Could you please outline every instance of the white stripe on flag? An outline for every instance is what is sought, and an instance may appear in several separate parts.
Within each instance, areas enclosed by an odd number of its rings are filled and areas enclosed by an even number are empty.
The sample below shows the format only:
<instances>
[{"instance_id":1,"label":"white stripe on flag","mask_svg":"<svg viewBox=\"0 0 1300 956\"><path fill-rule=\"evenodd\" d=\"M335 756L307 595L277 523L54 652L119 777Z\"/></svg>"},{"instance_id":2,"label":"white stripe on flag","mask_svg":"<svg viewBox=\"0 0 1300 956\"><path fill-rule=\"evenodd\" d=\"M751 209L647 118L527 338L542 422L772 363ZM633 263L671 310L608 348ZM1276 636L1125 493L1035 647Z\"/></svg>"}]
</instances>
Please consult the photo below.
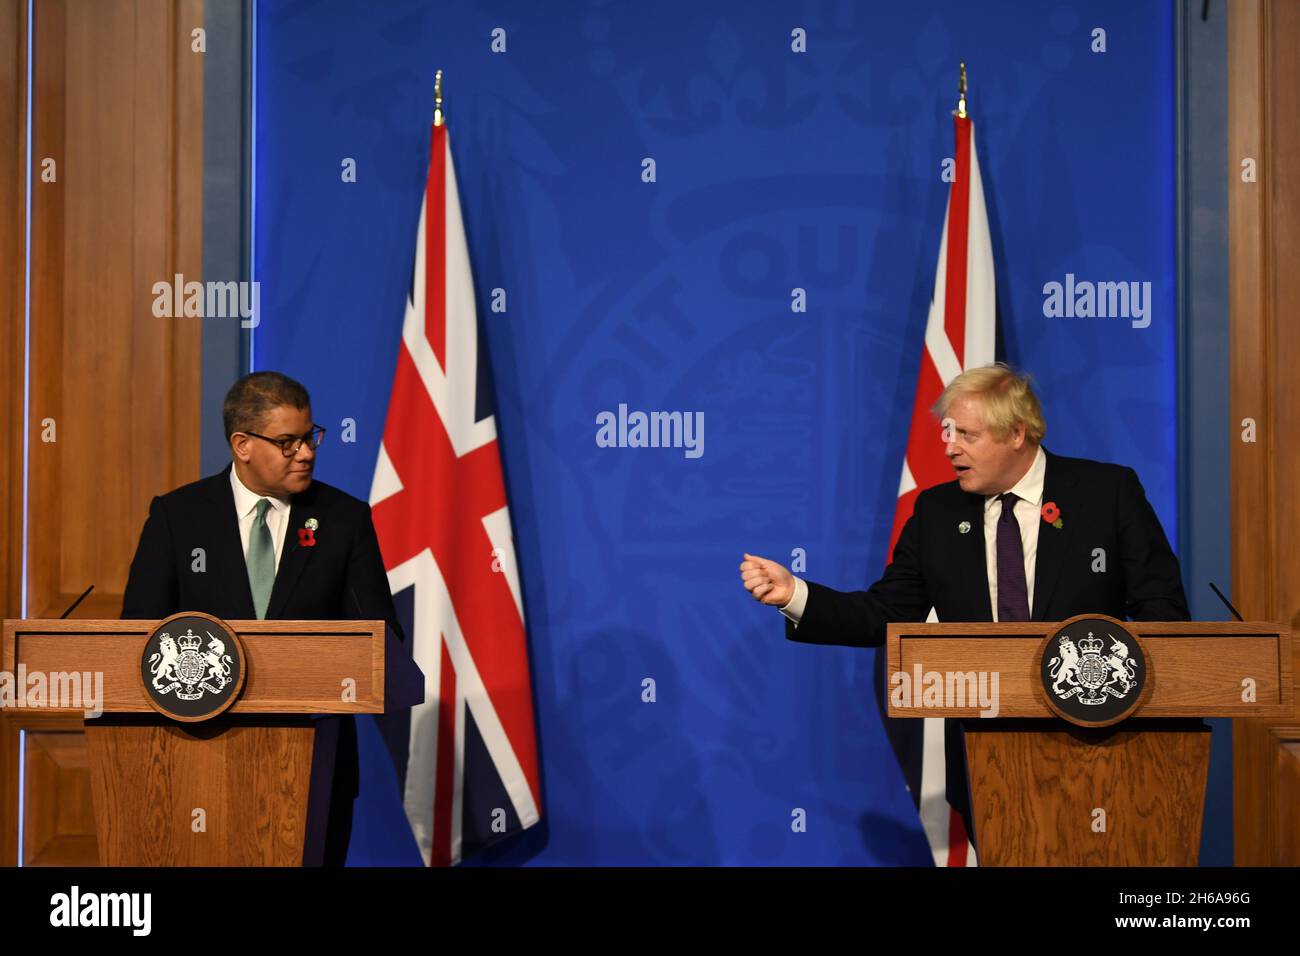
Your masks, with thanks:
<instances>
[{"instance_id":1,"label":"white stripe on flag","mask_svg":"<svg viewBox=\"0 0 1300 956\"><path fill-rule=\"evenodd\" d=\"M927 320L925 337L926 349L944 387L962 370L945 327L946 278L947 251L949 236L949 215L946 206L936 269L934 288Z\"/></svg>"},{"instance_id":2,"label":"white stripe on flag","mask_svg":"<svg viewBox=\"0 0 1300 956\"><path fill-rule=\"evenodd\" d=\"M493 548L494 569L504 574L521 621L524 617L522 603L521 588L508 507L503 505L500 509L485 516L482 521L486 533Z\"/></svg>"},{"instance_id":3,"label":"white stripe on flag","mask_svg":"<svg viewBox=\"0 0 1300 956\"><path fill-rule=\"evenodd\" d=\"M439 362L426 336L425 289L427 223L426 204L422 200L415 259L414 300L408 301L402 331L403 340L424 385L431 398L458 457L494 440L497 436L494 415L476 421L478 325L468 251L456 188L448 137L448 153L446 165L445 293L446 313L444 353L450 376Z\"/></svg>"},{"instance_id":4,"label":"white stripe on flag","mask_svg":"<svg viewBox=\"0 0 1300 956\"><path fill-rule=\"evenodd\" d=\"M945 720L941 718L923 718L924 732L921 792L919 814L936 866L946 866L948 861L950 824L949 818L951 810L946 797L945 734Z\"/></svg>"},{"instance_id":5,"label":"white stripe on flag","mask_svg":"<svg viewBox=\"0 0 1300 956\"><path fill-rule=\"evenodd\" d=\"M459 679L459 670L453 658L453 670L457 672L455 687L454 712L455 716L454 737L454 761L449 860L454 865L462 860L463 833L463 811L465 740L465 718L466 698L464 692L464 682ZM448 645L450 651L453 644L449 640Z\"/></svg>"},{"instance_id":6,"label":"white stripe on flag","mask_svg":"<svg viewBox=\"0 0 1300 956\"><path fill-rule=\"evenodd\" d=\"M372 507L389 497L403 490L403 485L393 465L384 445L381 441L376 467L369 496L369 503Z\"/></svg>"},{"instance_id":7,"label":"white stripe on flag","mask_svg":"<svg viewBox=\"0 0 1300 956\"><path fill-rule=\"evenodd\" d=\"M976 155L974 125L970 126L970 207L968 219L967 257L965 369L991 364L995 359L996 319L996 283L989 226L978 159Z\"/></svg>"},{"instance_id":8,"label":"white stripe on flag","mask_svg":"<svg viewBox=\"0 0 1300 956\"><path fill-rule=\"evenodd\" d=\"M921 781L921 789L919 803L919 814L936 866L947 866L949 846L949 818L950 808L946 798L945 723L944 718L924 718ZM938 621L937 613L932 607L926 620L930 623Z\"/></svg>"},{"instance_id":9,"label":"white stripe on flag","mask_svg":"<svg viewBox=\"0 0 1300 956\"><path fill-rule=\"evenodd\" d=\"M916 481L907 461L906 456L904 456L902 472L898 494L900 498L907 494L916 487Z\"/></svg>"}]
</instances>

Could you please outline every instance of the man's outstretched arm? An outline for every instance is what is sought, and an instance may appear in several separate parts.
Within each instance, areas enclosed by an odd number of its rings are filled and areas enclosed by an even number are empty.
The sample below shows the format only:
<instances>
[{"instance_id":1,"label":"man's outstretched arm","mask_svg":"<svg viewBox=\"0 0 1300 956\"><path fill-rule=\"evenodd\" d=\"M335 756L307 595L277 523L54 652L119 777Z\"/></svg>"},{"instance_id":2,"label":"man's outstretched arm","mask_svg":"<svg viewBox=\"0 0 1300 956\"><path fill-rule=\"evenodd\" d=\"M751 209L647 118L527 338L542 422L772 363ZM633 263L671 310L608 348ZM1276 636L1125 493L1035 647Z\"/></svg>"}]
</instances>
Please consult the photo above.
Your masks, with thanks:
<instances>
[{"instance_id":1,"label":"man's outstretched arm","mask_svg":"<svg viewBox=\"0 0 1300 956\"><path fill-rule=\"evenodd\" d=\"M914 514L905 525L884 576L865 591L844 592L799 579L778 563L761 557L746 554L740 566L743 584L754 598L765 604L778 607L787 618L786 635L788 639L806 643L863 647L878 647L884 644L888 622L924 620L933 604L926 590L921 571L919 549L919 525Z\"/></svg>"}]
</instances>

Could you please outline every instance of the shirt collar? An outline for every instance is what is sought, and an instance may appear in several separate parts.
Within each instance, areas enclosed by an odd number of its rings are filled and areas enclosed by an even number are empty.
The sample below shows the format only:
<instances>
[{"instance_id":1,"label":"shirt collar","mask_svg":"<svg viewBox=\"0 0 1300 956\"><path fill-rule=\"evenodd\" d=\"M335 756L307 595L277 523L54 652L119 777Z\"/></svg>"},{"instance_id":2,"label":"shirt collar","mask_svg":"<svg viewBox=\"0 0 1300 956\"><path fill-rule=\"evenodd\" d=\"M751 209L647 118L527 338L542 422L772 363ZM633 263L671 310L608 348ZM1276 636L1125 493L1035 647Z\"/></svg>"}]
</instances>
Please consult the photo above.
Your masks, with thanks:
<instances>
[{"instance_id":1,"label":"shirt collar","mask_svg":"<svg viewBox=\"0 0 1300 956\"><path fill-rule=\"evenodd\" d=\"M1035 457L1029 469L1025 474L1009 491L1016 494L1018 498L1023 499L1035 505L1041 505L1041 501L1045 482L1046 457L1041 444L1037 449ZM985 505L985 511L1001 496L998 495L986 496Z\"/></svg>"},{"instance_id":2,"label":"shirt collar","mask_svg":"<svg viewBox=\"0 0 1300 956\"><path fill-rule=\"evenodd\" d=\"M254 510L258 501L265 497L277 512L283 514L290 508L290 500L268 496L259 496L247 488L238 477L233 462L230 470L231 482L237 514L241 519Z\"/></svg>"}]
</instances>

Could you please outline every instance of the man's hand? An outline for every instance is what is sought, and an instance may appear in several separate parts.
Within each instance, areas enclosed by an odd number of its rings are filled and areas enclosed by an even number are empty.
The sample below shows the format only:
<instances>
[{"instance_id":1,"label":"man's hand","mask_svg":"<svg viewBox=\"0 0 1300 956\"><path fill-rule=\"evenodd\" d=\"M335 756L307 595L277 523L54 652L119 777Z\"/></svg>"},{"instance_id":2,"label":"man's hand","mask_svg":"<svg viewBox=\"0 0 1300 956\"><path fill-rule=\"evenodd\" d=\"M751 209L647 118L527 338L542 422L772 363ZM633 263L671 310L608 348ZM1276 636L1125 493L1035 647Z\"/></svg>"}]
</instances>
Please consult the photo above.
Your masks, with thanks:
<instances>
[{"instance_id":1,"label":"man's hand","mask_svg":"<svg viewBox=\"0 0 1300 956\"><path fill-rule=\"evenodd\" d=\"M773 561L746 553L740 567L743 584L755 599L766 605L782 607L789 603L794 594L795 580L792 574L783 566Z\"/></svg>"}]
</instances>

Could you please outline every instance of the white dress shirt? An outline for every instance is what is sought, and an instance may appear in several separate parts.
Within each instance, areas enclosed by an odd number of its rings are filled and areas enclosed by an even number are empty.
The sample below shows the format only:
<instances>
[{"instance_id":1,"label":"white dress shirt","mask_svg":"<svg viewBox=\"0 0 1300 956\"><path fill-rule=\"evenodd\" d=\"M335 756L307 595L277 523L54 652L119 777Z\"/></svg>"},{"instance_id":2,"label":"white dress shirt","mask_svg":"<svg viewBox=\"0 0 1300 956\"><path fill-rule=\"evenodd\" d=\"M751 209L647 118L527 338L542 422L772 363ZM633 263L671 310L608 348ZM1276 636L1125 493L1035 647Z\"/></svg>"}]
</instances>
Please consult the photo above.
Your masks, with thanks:
<instances>
[{"instance_id":1,"label":"white dress shirt","mask_svg":"<svg viewBox=\"0 0 1300 956\"><path fill-rule=\"evenodd\" d=\"M1035 580L1036 560L1046 463L1045 453L1040 445L1031 466L1022 478L1009 490L1018 496L1014 506L1014 513L1020 528L1029 608L1032 615ZM984 511L984 537L989 594L993 620L997 622L997 528L1002 512L1002 503L998 495L985 496ZM797 626L804 612L808 595L807 583L796 575L793 595L790 601L778 610Z\"/></svg>"},{"instance_id":2,"label":"white dress shirt","mask_svg":"<svg viewBox=\"0 0 1300 956\"><path fill-rule=\"evenodd\" d=\"M289 520L290 502L286 499L258 495L248 489L238 478L235 468L232 464L230 475L243 553L247 557L252 527L256 517L256 506L258 501L265 497L272 503L266 512L266 523L274 544L275 566L277 573Z\"/></svg>"}]
</instances>

